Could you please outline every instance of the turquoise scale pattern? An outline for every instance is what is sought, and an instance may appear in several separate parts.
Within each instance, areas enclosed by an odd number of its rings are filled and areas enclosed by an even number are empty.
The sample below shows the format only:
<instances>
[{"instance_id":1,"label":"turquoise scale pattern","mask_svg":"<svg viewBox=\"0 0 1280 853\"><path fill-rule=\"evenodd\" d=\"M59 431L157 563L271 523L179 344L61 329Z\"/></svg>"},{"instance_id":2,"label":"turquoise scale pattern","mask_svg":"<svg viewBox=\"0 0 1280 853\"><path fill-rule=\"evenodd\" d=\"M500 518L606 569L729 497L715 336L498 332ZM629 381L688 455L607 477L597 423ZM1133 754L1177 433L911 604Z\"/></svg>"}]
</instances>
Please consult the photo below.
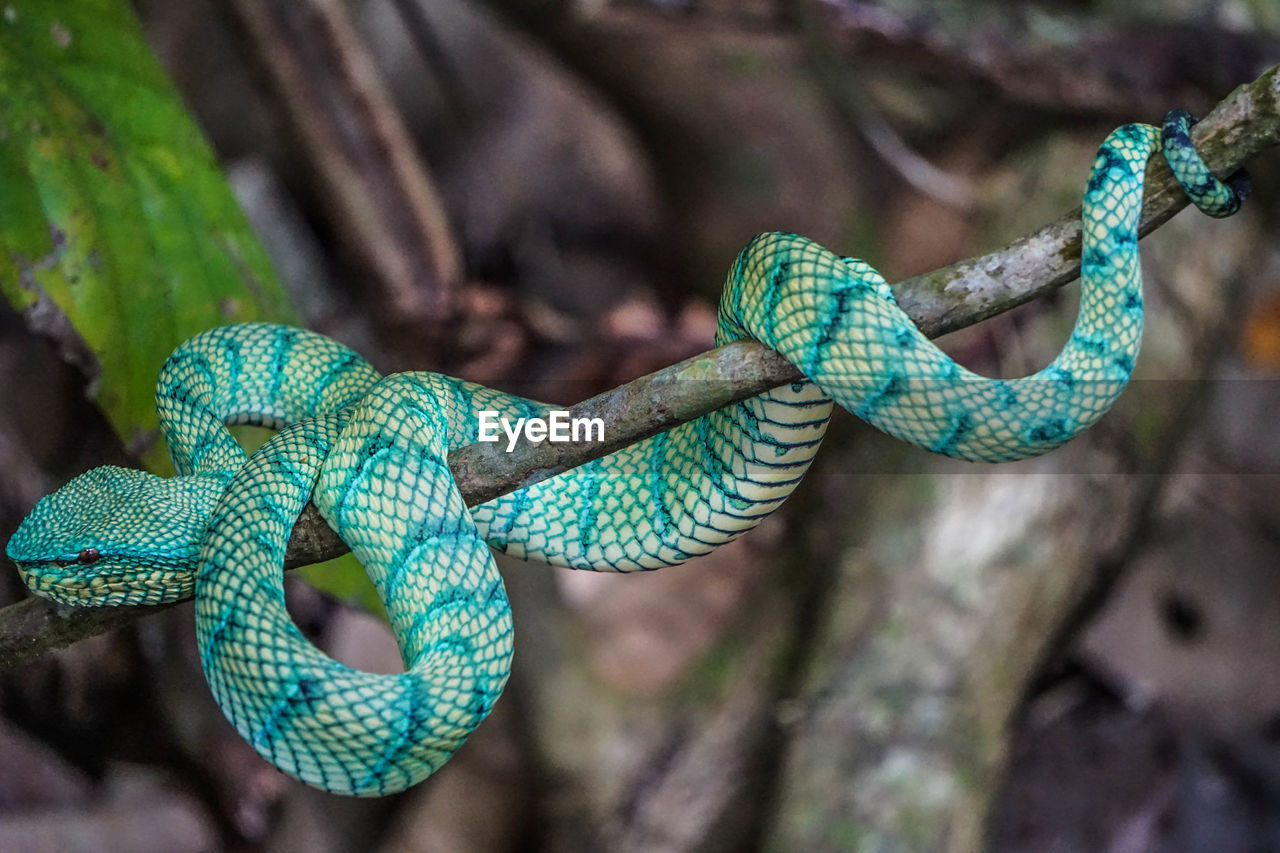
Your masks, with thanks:
<instances>
[{"instance_id":1,"label":"turquoise scale pattern","mask_svg":"<svg viewBox=\"0 0 1280 853\"><path fill-rule=\"evenodd\" d=\"M862 261L838 257L810 241L790 235L768 233L756 239L741 255L722 300L720 343L767 328L771 338L767 342L794 363L835 402L889 434L932 451L975 461L1007 461L1041 454L1060 445L1095 422L1108 410L1128 382L1140 343L1143 316L1137 233L1147 158L1158 148L1159 130L1145 125L1127 125L1112 133L1099 152L1085 197L1082 244L1082 306L1071 338L1053 363L1034 375L1013 381L982 377L958 365L922 335L899 308L881 276Z\"/></svg>"},{"instance_id":2,"label":"turquoise scale pattern","mask_svg":"<svg viewBox=\"0 0 1280 853\"><path fill-rule=\"evenodd\" d=\"M1058 446L1100 418L1124 388L1138 354L1143 314L1137 235L1146 162L1160 148L1189 195L1213 216L1234 212L1246 186L1213 178L1190 145L1190 117L1175 111L1162 129L1127 124L1101 145L1084 195L1081 308L1072 336L1053 364L1027 378L1006 381L981 377L956 364L915 329L878 273L863 261L840 257L800 236L770 232L753 240L734 263L722 301L717 343L752 336L786 355L810 380L760 395L468 511L446 465L447 452L476 440L481 409L512 417L544 416L550 407L435 373L404 373L381 378L358 354L316 333L264 323L205 331L178 348L166 363L157 386L157 406L178 477L167 479L114 467L91 470L39 502L8 544L8 550L33 592L72 604L142 603L178 599L194 591L200 656L216 699L240 734L280 770L325 790L368 797L404 790L437 769L490 711L508 677L512 647L511 612L489 549L585 570L633 571L677 564L733 540L776 509L801 481L824 435L833 401L895 437L963 459L998 461L1033 456ZM281 566L290 530L310 498L364 565L385 604L406 670L392 675L359 672L329 658L305 639L285 612ZM255 423L280 430L250 460L224 426Z\"/></svg>"},{"instance_id":3,"label":"turquoise scale pattern","mask_svg":"<svg viewBox=\"0 0 1280 853\"><path fill-rule=\"evenodd\" d=\"M354 515L342 530L371 572L395 562L399 584L382 580L407 669L401 674L371 674L349 668L316 649L289 620L283 597L281 567L290 529L312 492L321 463L335 446L345 417L333 415L307 419L284 430L240 470L215 514L197 582L196 622L202 662L215 697L231 722L262 756L285 772L330 791L369 796L404 790L438 768L488 713L501 692L511 665L511 619L506 597L491 555L473 524L439 513L420 521L416 530L404 530L412 513L398 503L385 520L369 508L411 487L424 507L452 484L447 468L436 463L397 465L394 453L362 467L373 475L389 474L374 492L351 497L339 514ZM401 525L401 541L368 547L373 522Z\"/></svg>"}]
</instances>

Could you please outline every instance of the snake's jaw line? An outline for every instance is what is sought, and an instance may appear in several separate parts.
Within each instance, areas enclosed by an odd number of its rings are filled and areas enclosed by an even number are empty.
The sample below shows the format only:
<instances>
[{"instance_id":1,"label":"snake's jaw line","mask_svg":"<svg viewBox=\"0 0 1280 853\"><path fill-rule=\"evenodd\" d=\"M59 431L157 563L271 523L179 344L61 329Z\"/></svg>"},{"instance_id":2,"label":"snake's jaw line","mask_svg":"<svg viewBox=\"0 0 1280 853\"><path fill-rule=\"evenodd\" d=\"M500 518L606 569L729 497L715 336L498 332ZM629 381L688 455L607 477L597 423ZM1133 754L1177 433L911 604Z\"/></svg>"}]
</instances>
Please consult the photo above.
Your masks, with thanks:
<instances>
[{"instance_id":1,"label":"snake's jaw line","mask_svg":"<svg viewBox=\"0 0 1280 853\"><path fill-rule=\"evenodd\" d=\"M439 374L405 373L382 378L356 353L316 333L265 323L211 329L187 341L168 358L157 385L157 408L178 476L168 480L121 468L95 468L39 502L11 539L7 550L35 593L74 605L159 602L195 593L196 632L203 670L227 719L260 754L288 775L330 792L375 797L409 788L440 767L490 711L509 676L513 629L506 595L490 549L575 568L627 572L675 565L732 540L774 511L799 484L820 443L834 402L898 438L939 453L976 461L1017 460L1053 450L1101 417L1129 381L1144 322L1136 236L1147 160L1162 147L1158 128L1126 124L1103 141L1086 189L1082 215L1081 307L1072 337L1052 364L1032 376L1009 380L983 378L959 366L920 333L877 271L796 235L771 232L757 237L738 255L722 300L717 344L751 336L786 356L808 378L722 409L468 511L447 464L448 451L477 439L479 411L517 418L545 415L549 407ZM309 497L364 565L381 596L407 668L396 676L360 672L329 658L306 639L289 618L280 579L289 533ZM1163 134L1165 157L1178 180L1203 210L1229 214L1240 194L1216 181L1190 145L1185 114L1172 114ZM249 461L224 425L247 422L281 428Z\"/></svg>"}]
</instances>

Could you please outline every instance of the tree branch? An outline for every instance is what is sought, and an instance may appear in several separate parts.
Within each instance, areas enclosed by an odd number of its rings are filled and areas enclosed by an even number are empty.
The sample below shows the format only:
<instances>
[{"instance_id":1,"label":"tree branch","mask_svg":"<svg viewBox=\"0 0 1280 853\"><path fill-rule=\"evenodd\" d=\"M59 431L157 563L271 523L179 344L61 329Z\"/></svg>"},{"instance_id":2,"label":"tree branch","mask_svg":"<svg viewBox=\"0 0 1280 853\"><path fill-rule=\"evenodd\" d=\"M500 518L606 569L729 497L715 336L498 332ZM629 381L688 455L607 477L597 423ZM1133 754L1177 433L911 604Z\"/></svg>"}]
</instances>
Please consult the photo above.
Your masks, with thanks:
<instances>
[{"instance_id":1,"label":"tree branch","mask_svg":"<svg viewBox=\"0 0 1280 853\"><path fill-rule=\"evenodd\" d=\"M698 355L584 402L573 409L574 415L604 418L606 443L520 445L510 454L497 444L474 444L452 453L448 461L468 505L474 505L549 477L728 404L798 379L801 374L780 356L757 343L744 341ZM935 337L975 323L1022 304L1079 277L1080 230L1078 210L997 251L900 282L894 289L900 304L926 334ZM1237 88L1194 128L1192 137L1207 163L1221 176L1236 171L1246 159L1280 143L1280 66L1273 67L1253 82ZM20 665L46 652L124 624L163 607L70 608L33 598L0 609L0 672ZM285 564L290 568L332 558L347 550L310 505L294 530ZM1145 236L1188 204L1160 157L1150 164L1140 231Z\"/></svg>"}]
</instances>

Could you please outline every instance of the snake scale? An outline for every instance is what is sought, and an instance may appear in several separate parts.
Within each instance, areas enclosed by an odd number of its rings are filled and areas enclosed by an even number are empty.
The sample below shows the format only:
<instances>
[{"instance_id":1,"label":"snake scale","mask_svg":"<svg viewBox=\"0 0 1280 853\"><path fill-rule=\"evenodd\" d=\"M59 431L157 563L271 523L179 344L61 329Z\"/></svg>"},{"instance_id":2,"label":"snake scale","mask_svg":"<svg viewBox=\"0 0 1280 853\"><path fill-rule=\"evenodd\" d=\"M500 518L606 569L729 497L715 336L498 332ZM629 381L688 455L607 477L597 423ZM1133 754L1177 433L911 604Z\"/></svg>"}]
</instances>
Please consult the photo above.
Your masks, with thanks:
<instances>
[{"instance_id":1,"label":"snake scale","mask_svg":"<svg viewBox=\"0 0 1280 853\"><path fill-rule=\"evenodd\" d=\"M1245 188L1212 177L1189 141L1189 116L1176 110L1161 129L1134 123L1111 132L1099 149L1083 198L1082 297L1074 332L1052 364L1016 381L983 378L958 365L922 335L897 305L883 278L863 261L838 256L799 236L771 232L752 240L733 265L722 300L717 344L749 336L781 352L811 380L778 388L468 511L445 464L448 451L477 440L477 412L494 409L511 418L546 415L546 406L443 375L407 372L381 378L359 355L316 333L263 323L214 328L185 342L169 357L158 380L157 407L178 476L170 479L110 466L89 471L38 503L8 544L8 552L35 593L72 604L156 603L195 594L199 650L214 696L235 728L278 769L327 791L379 796L412 786L439 767L489 712L507 680L512 647L512 616L489 549L575 568L628 571L676 564L730 541L766 517L796 488L823 437L833 401L886 432L933 451L971 460L1010 460L1048 452L1094 422L1113 404L1133 370L1144 318L1136 234L1147 160L1161 149L1187 194L1211 216L1234 212ZM401 674L367 674L332 660L306 640L285 613L281 563L292 524L310 498L365 566L384 602L406 666ZM255 423L280 430L249 460L226 426Z\"/></svg>"}]
</instances>

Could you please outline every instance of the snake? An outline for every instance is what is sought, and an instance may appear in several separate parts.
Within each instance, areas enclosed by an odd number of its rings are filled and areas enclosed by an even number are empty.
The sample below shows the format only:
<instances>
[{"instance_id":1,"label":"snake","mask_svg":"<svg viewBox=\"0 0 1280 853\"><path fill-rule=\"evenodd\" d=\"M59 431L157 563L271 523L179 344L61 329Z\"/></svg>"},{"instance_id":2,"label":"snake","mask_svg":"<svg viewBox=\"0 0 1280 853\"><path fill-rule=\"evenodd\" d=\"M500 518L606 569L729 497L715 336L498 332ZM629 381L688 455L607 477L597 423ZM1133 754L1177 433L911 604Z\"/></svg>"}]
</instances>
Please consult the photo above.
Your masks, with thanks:
<instances>
[{"instance_id":1,"label":"snake","mask_svg":"<svg viewBox=\"0 0 1280 853\"><path fill-rule=\"evenodd\" d=\"M1056 448L1098 420L1119 396L1135 365L1144 320L1138 232L1148 159L1160 151L1190 199L1210 216L1230 215L1248 190L1243 180L1214 178L1190 141L1191 116L1174 110L1160 128L1135 122L1112 131L1099 147L1082 199L1081 301L1073 332L1052 363L1028 377L987 379L961 366L924 336L898 304L883 277L865 261L836 254L801 236L773 231L756 238L736 257L721 299L716 344L751 337L783 354L806 376L468 510L447 466L447 453L477 440L479 412L496 411L509 418L546 416L549 406L430 371L381 375L361 356L326 336L266 322L217 327L194 336L168 356L156 385L157 412L177 475L169 478L115 466L92 469L36 503L6 547L32 592L71 605L148 604L194 596L198 651L214 697L233 726L265 758L288 775L330 792L372 797L402 791L439 769L491 710L508 677L513 647L512 614L492 551L566 567L625 572L679 564L729 542L759 523L793 493L812 461L836 404L891 435L932 451L967 460L1002 461L1031 457ZM281 582L289 532L309 499L362 563L381 597L403 658L403 673L365 673L332 659L310 642L288 616ZM245 423L274 428L276 434L249 458L226 427Z\"/></svg>"}]
</instances>

